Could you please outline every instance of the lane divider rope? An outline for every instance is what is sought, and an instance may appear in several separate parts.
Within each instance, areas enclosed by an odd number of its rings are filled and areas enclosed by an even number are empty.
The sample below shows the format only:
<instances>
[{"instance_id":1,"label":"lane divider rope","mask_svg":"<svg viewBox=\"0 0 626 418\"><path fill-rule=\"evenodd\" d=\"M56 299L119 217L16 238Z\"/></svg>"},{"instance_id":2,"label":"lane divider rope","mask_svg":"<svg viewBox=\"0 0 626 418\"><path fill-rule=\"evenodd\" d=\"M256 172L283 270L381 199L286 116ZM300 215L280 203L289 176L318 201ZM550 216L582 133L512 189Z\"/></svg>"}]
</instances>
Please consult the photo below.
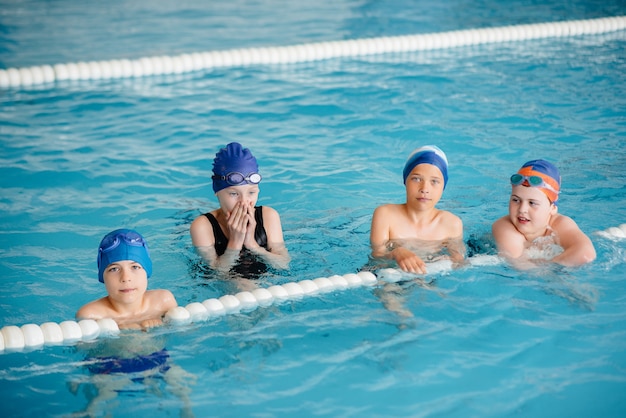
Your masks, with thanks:
<instances>
[{"instance_id":1,"label":"lane divider rope","mask_svg":"<svg viewBox=\"0 0 626 418\"><path fill-rule=\"evenodd\" d=\"M374 286L419 278L423 279L425 275L418 275L391 268L378 269L376 274L369 271L309 279L245 291L232 295L227 294L218 298L210 298L200 302L192 302L184 306L177 306L164 314L164 323L176 326L202 322L225 315L252 311L258 308L283 303L290 300L298 300L304 297L365 286ZM39 325L32 323L20 326L8 325L0 329L0 353L6 353L26 350L31 351L47 346L62 345L71 345L81 341L85 342L94 340L100 337L114 337L120 334L120 329L113 319L84 319L79 321L69 320L58 323L46 322ZM446 258L438 261L427 263L427 271L429 276L447 273L453 269L452 262ZM499 265L503 260L494 255L477 255L467 259L468 265L473 266Z\"/></svg>"},{"instance_id":2,"label":"lane divider rope","mask_svg":"<svg viewBox=\"0 0 626 418\"><path fill-rule=\"evenodd\" d=\"M610 239L615 241L620 240L626 239L626 222L616 227L610 227L604 230L596 232L596 234L604 238Z\"/></svg>"},{"instance_id":3,"label":"lane divider rope","mask_svg":"<svg viewBox=\"0 0 626 418\"><path fill-rule=\"evenodd\" d=\"M202 322L229 314L251 311L255 309L318 294L364 286L373 286L413 279L425 276L408 273L392 268L383 268L374 273L367 271L309 279L247 291L243 291L236 294L207 299L202 302L192 302L184 306L178 306L168 311L164 316L164 322L177 326ZM68 320L60 323L46 322L40 325L31 323L20 326L8 325L0 329L0 353L4 353L39 349L44 346L69 345L82 341L91 341L101 337L110 337L119 335L120 331L116 322L112 319L103 319L97 320L86 319L78 321ZM502 259L496 255L476 255L467 259L469 266L492 266L502 264ZM626 239L626 223L595 232L606 239L617 240ZM445 259L427 264L428 275L435 275L450 272L454 268L450 260Z\"/></svg>"},{"instance_id":4,"label":"lane divider rope","mask_svg":"<svg viewBox=\"0 0 626 418\"><path fill-rule=\"evenodd\" d=\"M374 286L378 281L373 273L364 271L357 273L350 273L342 276L338 275L276 285L265 288L258 288L252 291L243 291L233 295L227 295L217 298L211 298L201 302L192 302L185 306L179 306L168 311L163 318L166 323L178 326L201 322L228 314L250 311L276 303L300 299L304 296L363 286ZM8 325L0 329L0 352L13 352L38 349L44 346L69 345L82 341L92 341L99 337L110 337L119 335L120 331L116 322L111 319L85 319L78 321L68 320L60 323L46 322L40 325L32 323L20 326Z\"/></svg>"},{"instance_id":5,"label":"lane divider rope","mask_svg":"<svg viewBox=\"0 0 626 418\"><path fill-rule=\"evenodd\" d=\"M172 56L160 56L104 61L94 61L16 68L0 69L0 89L12 89L66 81L112 79L142 77L161 75L180 74L216 68L274 64L287 64L330 59L344 57L352 57L387 53L410 52L466 46L547 38L602 34L626 29L626 15L596 19L578 20L452 31L447 32L312 43L288 46L249 48L191 53Z\"/></svg>"}]
</instances>

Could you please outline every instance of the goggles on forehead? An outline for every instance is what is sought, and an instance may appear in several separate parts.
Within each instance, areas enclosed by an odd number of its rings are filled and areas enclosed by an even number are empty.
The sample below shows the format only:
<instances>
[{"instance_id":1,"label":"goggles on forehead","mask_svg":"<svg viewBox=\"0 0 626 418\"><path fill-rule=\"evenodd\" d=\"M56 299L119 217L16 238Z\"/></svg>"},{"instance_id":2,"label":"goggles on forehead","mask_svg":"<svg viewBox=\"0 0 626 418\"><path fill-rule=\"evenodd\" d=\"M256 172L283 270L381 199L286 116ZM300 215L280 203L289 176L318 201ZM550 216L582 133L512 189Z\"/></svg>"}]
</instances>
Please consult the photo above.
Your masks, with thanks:
<instances>
[{"instance_id":1,"label":"goggles on forehead","mask_svg":"<svg viewBox=\"0 0 626 418\"><path fill-rule=\"evenodd\" d=\"M111 251L118 247L123 241L127 244L133 246L139 247L143 247L147 248L147 245L145 241L142 236L137 233L133 232L125 232L106 238L101 244L99 251L102 253L106 253Z\"/></svg>"},{"instance_id":2,"label":"goggles on forehead","mask_svg":"<svg viewBox=\"0 0 626 418\"><path fill-rule=\"evenodd\" d=\"M531 187L539 187L547 189L553 192L558 194L559 192L550 185L545 182L542 177L534 175L528 176L522 175L516 173L511 176L510 181L512 185L522 185L526 180Z\"/></svg>"},{"instance_id":3,"label":"goggles on forehead","mask_svg":"<svg viewBox=\"0 0 626 418\"><path fill-rule=\"evenodd\" d=\"M244 183L253 184L259 184L262 178L259 173L251 173L245 176L241 173L237 172L232 172L225 175L214 175L211 179L216 180L226 181L230 185L234 186L241 185Z\"/></svg>"}]
</instances>

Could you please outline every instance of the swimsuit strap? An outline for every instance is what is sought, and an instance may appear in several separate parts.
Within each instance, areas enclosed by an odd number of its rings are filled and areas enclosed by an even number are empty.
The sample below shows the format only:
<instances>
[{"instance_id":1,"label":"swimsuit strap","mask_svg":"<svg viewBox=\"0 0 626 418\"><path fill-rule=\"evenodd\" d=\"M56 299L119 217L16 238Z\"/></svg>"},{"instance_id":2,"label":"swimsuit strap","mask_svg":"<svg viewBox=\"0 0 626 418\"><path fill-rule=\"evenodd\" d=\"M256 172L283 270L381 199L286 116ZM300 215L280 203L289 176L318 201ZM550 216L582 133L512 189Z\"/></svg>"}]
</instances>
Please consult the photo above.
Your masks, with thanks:
<instances>
[{"instance_id":1,"label":"swimsuit strap","mask_svg":"<svg viewBox=\"0 0 626 418\"><path fill-rule=\"evenodd\" d=\"M222 230L216 218L209 211L203 215L209 220L212 225L215 242L214 246L216 251L217 255L220 256L225 252L228 242L228 240Z\"/></svg>"},{"instance_id":2,"label":"swimsuit strap","mask_svg":"<svg viewBox=\"0 0 626 418\"><path fill-rule=\"evenodd\" d=\"M267 241L267 237L265 229L263 223L262 206L256 206L255 209L255 218L256 222L255 235L255 241L262 247L266 249L268 245Z\"/></svg>"}]
</instances>

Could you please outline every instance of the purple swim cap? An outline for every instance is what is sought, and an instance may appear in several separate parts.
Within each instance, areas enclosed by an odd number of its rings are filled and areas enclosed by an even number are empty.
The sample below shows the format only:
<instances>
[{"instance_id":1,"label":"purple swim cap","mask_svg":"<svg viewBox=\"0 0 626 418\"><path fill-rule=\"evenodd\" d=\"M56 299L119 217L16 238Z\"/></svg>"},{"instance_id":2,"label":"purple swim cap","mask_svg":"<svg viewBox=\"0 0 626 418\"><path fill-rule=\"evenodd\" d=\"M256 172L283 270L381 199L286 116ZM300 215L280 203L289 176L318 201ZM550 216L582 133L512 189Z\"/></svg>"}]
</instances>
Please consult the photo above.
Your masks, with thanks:
<instances>
[{"instance_id":1,"label":"purple swim cap","mask_svg":"<svg viewBox=\"0 0 626 418\"><path fill-rule=\"evenodd\" d=\"M258 165L256 159L252 154L248 148L243 148L242 145L236 142L231 142L217 153L213 163L213 189L215 193L223 189L234 185L249 184L257 184L260 180L260 176L251 181L250 174L258 174ZM231 180L233 178L241 179L239 184L227 181L231 173L241 174L241 176L230 176Z\"/></svg>"},{"instance_id":2,"label":"purple swim cap","mask_svg":"<svg viewBox=\"0 0 626 418\"><path fill-rule=\"evenodd\" d=\"M133 230L127 229L118 229L107 234L102 240L99 247L97 260L99 281L104 283L103 272L111 264L119 261L130 260L137 262L145 269L148 277L152 275L152 263L149 253L147 243L139 233Z\"/></svg>"},{"instance_id":3,"label":"purple swim cap","mask_svg":"<svg viewBox=\"0 0 626 418\"><path fill-rule=\"evenodd\" d=\"M414 150L407 160L403 172L403 179L405 184L408 176L415 167L420 164L430 164L436 166L442 172L444 183L444 190L448 180L448 162L445 153L437 147L433 145L427 145Z\"/></svg>"}]
</instances>

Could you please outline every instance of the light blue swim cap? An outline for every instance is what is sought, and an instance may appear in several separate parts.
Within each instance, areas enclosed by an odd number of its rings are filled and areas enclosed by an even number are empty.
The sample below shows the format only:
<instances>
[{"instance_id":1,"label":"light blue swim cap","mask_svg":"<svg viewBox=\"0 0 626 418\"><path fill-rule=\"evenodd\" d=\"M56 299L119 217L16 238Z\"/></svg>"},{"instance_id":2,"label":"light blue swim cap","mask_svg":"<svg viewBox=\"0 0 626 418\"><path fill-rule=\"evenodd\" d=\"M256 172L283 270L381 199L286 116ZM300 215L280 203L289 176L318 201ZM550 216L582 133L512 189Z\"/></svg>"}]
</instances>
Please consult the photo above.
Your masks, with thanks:
<instances>
[{"instance_id":1,"label":"light blue swim cap","mask_svg":"<svg viewBox=\"0 0 626 418\"><path fill-rule=\"evenodd\" d=\"M149 253L147 243L139 233L133 230L127 229L118 229L107 234L102 240L99 247L97 260L99 281L104 283L103 272L111 264L119 261L130 260L137 262L145 269L148 277L152 275L152 262Z\"/></svg>"},{"instance_id":2,"label":"light blue swim cap","mask_svg":"<svg viewBox=\"0 0 626 418\"><path fill-rule=\"evenodd\" d=\"M448 162L445 153L437 147L433 145L427 145L414 150L407 160L403 172L403 176L404 184L406 184L406 179L411 172L417 165L426 163L436 166L442 172L444 183L444 190L448 180Z\"/></svg>"}]
</instances>

